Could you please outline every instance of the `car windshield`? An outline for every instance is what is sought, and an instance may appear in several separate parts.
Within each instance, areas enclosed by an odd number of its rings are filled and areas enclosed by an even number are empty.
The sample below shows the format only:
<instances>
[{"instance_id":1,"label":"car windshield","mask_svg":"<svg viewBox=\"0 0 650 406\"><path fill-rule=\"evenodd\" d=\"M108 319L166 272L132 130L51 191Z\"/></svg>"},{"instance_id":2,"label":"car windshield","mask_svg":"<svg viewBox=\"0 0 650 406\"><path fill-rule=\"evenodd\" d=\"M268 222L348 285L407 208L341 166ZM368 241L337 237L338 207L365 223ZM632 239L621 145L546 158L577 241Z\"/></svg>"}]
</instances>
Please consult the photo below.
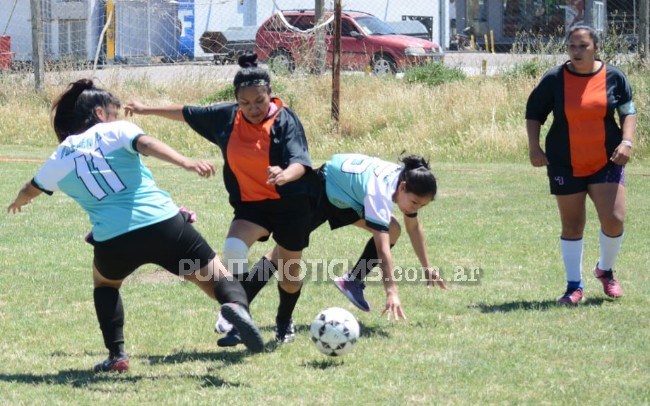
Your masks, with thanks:
<instances>
[{"instance_id":1,"label":"car windshield","mask_svg":"<svg viewBox=\"0 0 650 406\"><path fill-rule=\"evenodd\" d=\"M381 20L375 17L371 16L360 17L354 19L360 27L364 30L367 35L395 35L396 33L390 26Z\"/></svg>"}]
</instances>

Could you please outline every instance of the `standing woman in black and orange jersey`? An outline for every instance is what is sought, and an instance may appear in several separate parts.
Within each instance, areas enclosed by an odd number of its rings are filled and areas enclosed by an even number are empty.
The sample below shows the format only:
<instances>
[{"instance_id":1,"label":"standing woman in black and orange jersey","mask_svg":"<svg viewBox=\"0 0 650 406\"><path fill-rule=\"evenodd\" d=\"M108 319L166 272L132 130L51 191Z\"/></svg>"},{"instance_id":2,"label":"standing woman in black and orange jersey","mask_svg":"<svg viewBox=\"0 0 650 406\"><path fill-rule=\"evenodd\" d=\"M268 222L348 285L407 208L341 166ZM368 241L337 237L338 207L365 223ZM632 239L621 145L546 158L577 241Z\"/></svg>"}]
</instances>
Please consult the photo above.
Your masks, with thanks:
<instances>
[{"instance_id":1,"label":"standing woman in black and orange jersey","mask_svg":"<svg viewBox=\"0 0 650 406\"><path fill-rule=\"evenodd\" d=\"M533 166L547 166L551 194L556 196L562 227L560 245L567 277L567 289L558 302L562 304L576 304L584 297L581 276L583 249L583 233L586 221L586 196L593 200L600 222L600 257L593 272L603 285L605 294L614 298L622 296L622 290L613 275L613 268L621 247L624 229L625 199L625 182L624 167L631 157L636 125L636 114L630 85L626 77L619 69L596 58L599 42L598 35L592 27L576 26L570 30L567 37L568 61L546 73L529 97L526 109L526 125L529 141L530 160ZM545 152L540 146L540 128L552 111L553 121L545 140ZM616 113L619 117L620 127L615 118Z\"/></svg>"},{"instance_id":2,"label":"standing woman in black and orange jersey","mask_svg":"<svg viewBox=\"0 0 650 406\"><path fill-rule=\"evenodd\" d=\"M246 54L239 57L240 69L234 79L236 103L225 103L203 107L174 105L163 107L150 107L131 101L125 108L127 115L133 114L156 115L188 123L195 131L220 148L224 159L224 181L234 213L224 246L223 260L233 274L248 274L247 259L250 246L256 241L266 241L272 233L278 247L278 264L285 264L279 285L280 302L276 322L276 339L280 342L293 342L295 335L292 314L300 294L301 286L299 261L303 250L309 244L311 201L309 194L309 177L304 175L312 169L305 133L297 115L279 99L271 96L270 76L266 70L256 65L257 54ZM257 265L269 267L262 258Z\"/></svg>"}]
</instances>

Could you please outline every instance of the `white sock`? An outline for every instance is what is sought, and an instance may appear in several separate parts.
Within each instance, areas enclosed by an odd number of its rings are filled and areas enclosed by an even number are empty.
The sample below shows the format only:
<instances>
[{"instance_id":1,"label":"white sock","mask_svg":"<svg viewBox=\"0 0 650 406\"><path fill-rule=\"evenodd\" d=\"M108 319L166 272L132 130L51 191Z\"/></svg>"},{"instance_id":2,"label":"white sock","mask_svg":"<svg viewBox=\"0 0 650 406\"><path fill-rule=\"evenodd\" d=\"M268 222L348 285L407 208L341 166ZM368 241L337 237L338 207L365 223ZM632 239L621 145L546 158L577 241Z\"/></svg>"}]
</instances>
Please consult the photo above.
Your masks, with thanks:
<instances>
[{"instance_id":1,"label":"white sock","mask_svg":"<svg viewBox=\"0 0 650 406\"><path fill-rule=\"evenodd\" d=\"M568 282L577 282L581 281L582 260L583 252L583 239L573 240L569 240L561 238L560 241L560 246L565 267L566 277Z\"/></svg>"},{"instance_id":2,"label":"white sock","mask_svg":"<svg viewBox=\"0 0 650 406\"><path fill-rule=\"evenodd\" d=\"M607 236L601 229L599 236L600 248L600 256L598 264L598 269L606 271L611 270L614 266L616 260L620 251L623 237L623 233L616 237Z\"/></svg>"}]
</instances>

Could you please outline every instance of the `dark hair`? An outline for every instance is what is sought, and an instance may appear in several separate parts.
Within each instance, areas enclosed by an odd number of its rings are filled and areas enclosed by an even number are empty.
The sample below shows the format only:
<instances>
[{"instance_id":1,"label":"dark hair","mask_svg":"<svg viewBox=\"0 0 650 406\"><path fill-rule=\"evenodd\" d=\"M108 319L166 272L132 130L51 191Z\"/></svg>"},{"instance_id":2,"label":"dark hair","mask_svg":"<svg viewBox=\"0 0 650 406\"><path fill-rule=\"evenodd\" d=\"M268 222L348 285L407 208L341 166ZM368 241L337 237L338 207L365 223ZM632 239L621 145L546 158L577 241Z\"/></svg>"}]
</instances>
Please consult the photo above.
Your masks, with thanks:
<instances>
[{"instance_id":1,"label":"dark hair","mask_svg":"<svg viewBox=\"0 0 650 406\"><path fill-rule=\"evenodd\" d=\"M118 110L121 106L120 100L110 92L96 87L91 79L81 79L70 84L66 90L54 100L51 110L53 127L60 143L71 135L78 134L100 122L95 111L96 107L101 107L105 109L110 105L114 105Z\"/></svg>"},{"instance_id":2,"label":"dark hair","mask_svg":"<svg viewBox=\"0 0 650 406\"><path fill-rule=\"evenodd\" d=\"M572 27L568 32L566 38L567 44L570 38L575 32L583 30L587 32L592 40L597 49L600 42L600 38L596 30L590 26L584 25L577 25Z\"/></svg>"},{"instance_id":3,"label":"dark hair","mask_svg":"<svg viewBox=\"0 0 650 406\"><path fill-rule=\"evenodd\" d=\"M271 81L270 76L267 70L257 65L257 54L253 52L247 52L239 56L238 62L240 69L236 74L233 81L235 96L237 96L239 89L246 87L257 86L265 86L268 93L271 93Z\"/></svg>"},{"instance_id":4,"label":"dark hair","mask_svg":"<svg viewBox=\"0 0 650 406\"><path fill-rule=\"evenodd\" d=\"M421 197L428 196L435 198L437 191L437 183L428 163L423 157L416 155L409 155L399 159L399 161L403 163L404 167L399 176L398 181L400 184L404 180L406 187L406 192L409 192Z\"/></svg>"}]
</instances>

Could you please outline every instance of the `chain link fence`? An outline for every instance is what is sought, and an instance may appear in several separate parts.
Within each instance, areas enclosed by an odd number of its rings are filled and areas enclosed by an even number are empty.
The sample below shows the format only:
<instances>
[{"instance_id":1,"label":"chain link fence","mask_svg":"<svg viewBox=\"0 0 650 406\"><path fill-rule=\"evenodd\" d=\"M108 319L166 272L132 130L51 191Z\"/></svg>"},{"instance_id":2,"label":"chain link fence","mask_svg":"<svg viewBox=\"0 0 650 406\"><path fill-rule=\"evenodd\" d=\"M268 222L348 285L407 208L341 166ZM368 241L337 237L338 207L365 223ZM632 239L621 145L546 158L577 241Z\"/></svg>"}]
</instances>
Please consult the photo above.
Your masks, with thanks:
<instances>
[{"instance_id":1,"label":"chain link fence","mask_svg":"<svg viewBox=\"0 0 650 406\"><path fill-rule=\"evenodd\" d=\"M311 21L277 18L276 31L292 34L302 51L318 49L319 39L332 37L331 24L324 24L333 12L334 0L40 0L43 43L42 58L49 64L70 67L96 65L104 69L133 65L204 63L228 64L234 62L239 52L264 49L277 50L284 39L277 36L255 37L259 29L270 17L291 11L317 10ZM384 29L435 44L421 43L410 46L411 56L421 57L425 60L436 59L436 52L509 52L516 43L526 43L530 38L561 39L566 29L575 24L589 24L607 36L614 33L625 38L629 47L623 51L634 52L638 47L639 23L646 22L640 14L643 0L438 0L342 0L343 11L363 13L386 25L343 27L343 40L358 45L362 38ZM0 71L29 69L33 61L31 1L23 0L0 0ZM353 52L365 54L362 60L353 65L354 69L372 69L378 55L365 44ZM394 55L386 67L399 68L399 62ZM313 69L314 58L310 58L308 69ZM298 58L293 55L293 63L298 63Z\"/></svg>"}]
</instances>

